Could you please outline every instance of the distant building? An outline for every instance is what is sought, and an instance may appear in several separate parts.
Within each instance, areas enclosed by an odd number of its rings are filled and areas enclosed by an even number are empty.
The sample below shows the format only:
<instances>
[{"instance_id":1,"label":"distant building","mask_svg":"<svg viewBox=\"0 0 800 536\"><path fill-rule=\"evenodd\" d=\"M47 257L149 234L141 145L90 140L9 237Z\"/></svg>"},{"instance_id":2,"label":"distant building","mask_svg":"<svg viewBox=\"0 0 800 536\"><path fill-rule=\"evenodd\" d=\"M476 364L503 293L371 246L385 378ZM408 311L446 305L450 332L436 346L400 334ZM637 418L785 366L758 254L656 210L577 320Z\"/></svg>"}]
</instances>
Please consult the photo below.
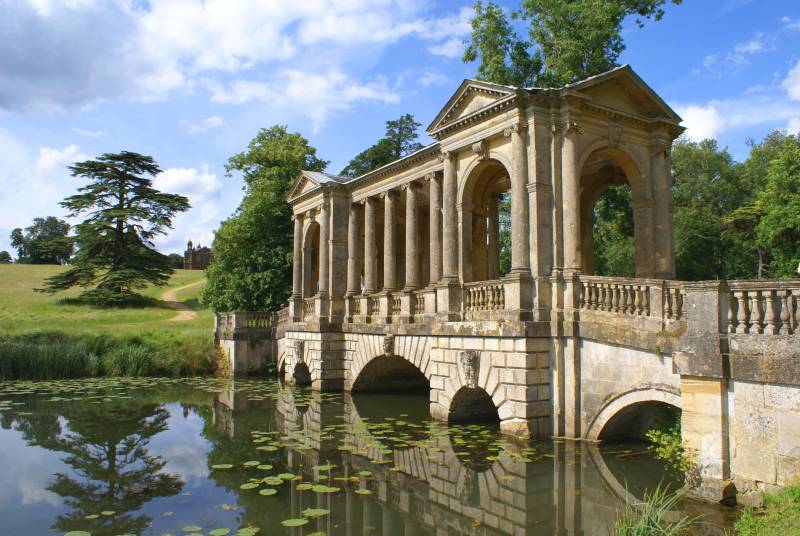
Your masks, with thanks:
<instances>
[{"instance_id":1,"label":"distant building","mask_svg":"<svg viewBox=\"0 0 800 536\"><path fill-rule=\"evenodd\" d=\"M208 267L212 260L211 249L204 246L199 246L195 249L191 240L189 240L184 255L184 269L195 270L202 270Z\"/></svg>"}]
</instances>

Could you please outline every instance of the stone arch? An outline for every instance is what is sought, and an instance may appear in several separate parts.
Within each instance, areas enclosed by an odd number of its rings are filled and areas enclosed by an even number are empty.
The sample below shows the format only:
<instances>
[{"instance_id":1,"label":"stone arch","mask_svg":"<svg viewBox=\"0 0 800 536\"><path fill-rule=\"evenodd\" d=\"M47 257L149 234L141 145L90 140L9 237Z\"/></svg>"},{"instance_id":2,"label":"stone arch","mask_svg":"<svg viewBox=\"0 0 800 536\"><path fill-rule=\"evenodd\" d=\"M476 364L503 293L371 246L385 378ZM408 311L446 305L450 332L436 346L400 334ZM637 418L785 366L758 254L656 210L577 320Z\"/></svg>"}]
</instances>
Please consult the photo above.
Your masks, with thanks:
<instances>
[{"instance_id":1,"label":"stone arch","mask_svg":"<svg viewBox=\"0 0 800 536\"><path fill-rule=\"evenodd\" d=\"M640 277L649 277L654 275L654 210L653 187L649 180L648 169L635 152L623 145L610 145L608 140L597 140L585 147L578 161L580 177L580 204L581 268L586 273L594 273L594 242L593 238L594 208L601 195L610 187L627 185L630 189L631 195L630 205L633 212L633 220L635 251L635 276Z\"/></svg>"},{"instance_id":2,"label":"stone arch","mask_svg":"<svg viewBox=\"0 0 800 536\"><path fill-rule=\"evenodd\" d=\"M373 361L383 358L395 358L406 362L413 368L419 371L428 383L431 379L430 366L430 337L424 336L396 335L381 335L355 334L355 350L349 372L348 389L352 390L361 375ZM390 345L388 351L386 345Z\"/></svg>"},{"instance_id":3,"label":"stone arch","mask_svg":"<svg viewBox=\"0 0 800 536\"><path fill-rule=\"evenodd\" d=\"M448 415L448 421L454 422L475 421L479 421L500 422L499 413L497 408L491 396L483 389L476 387L470 387L464 386L455 393L451 399Z\"/></svg>"},{"instance_id":4,"label":"stone arch","mask_svg":"<svg viewBox=\"0 0 800 536\"><path fill-rule=\"evenodd\" d=\"M505 390L500 388L499 374L495 373L490 374L491 364L489 360L481 358L481 352L474 350L465 350L457 353L456 363L450 365L449 370L443 371L443 364L439 363L439 374L446 376L444 390L436 403L435 408L432 396L432 410L443 417L449 417L455 408L453 403L459 403L455 396L463 389L468 389L464 394L476 397L480 396L479 392L473 390L483 391L492 402L498 414L498 418L502 426L503 422L522 417L522 415L516 415L514 403L505 396Z\"/></svg>"},{"instance_id":5,"label":"stone arch","mask_svg":"<svg viewBox=\"0 0 800 536\"><path fill-rule=\"evenodd\" d=\"M502 217L501 200L511 192L510 173L513 168L504 156L497 152L491 151L483 158L475 158L466 166L459 184L457 203L459 214L460 273L462 282L466 282L498 279L501 275L500 266L500 226ZM510 215L507 220L510 227Z\"/></svg>"},{"instance_id":6,"label":"stone arch","mask_svg":"<svg viewBox=\"0 0 800 536\"><path fill-rule=\"evenodd\" d=\"M610 399L599 409L587 428L584 438L593 441L599 441L603 430L609 422L627 408L632 408L642 404L663 404L682 409L682 400L678 391L670 386L659 386L657 387L642 387L628 391Z\"/></svg>"},{"instance_id":7,"label":"stone arch","mask_svg":"<svg viewBox=\"0 0 800 536\"><path fill-rule=\"evenodd\" d=\"M307 298L318 294L319 282L320 227L317 222L312 221L306 225L303 236L303 254L302 258L303 286L303 296Z\"/></svg>"}]
</instances>

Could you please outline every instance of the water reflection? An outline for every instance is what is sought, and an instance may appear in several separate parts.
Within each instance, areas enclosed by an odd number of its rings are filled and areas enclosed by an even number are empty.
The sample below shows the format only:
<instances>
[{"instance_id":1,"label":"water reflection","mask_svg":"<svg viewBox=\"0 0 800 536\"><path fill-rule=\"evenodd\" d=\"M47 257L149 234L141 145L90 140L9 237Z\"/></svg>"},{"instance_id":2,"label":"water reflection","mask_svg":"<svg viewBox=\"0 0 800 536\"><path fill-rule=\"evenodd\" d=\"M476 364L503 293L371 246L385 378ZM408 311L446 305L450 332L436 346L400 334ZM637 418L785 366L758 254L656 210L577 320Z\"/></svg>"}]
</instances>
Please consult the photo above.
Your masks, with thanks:
<instances>
[{"instance_id":1,"label":"water reflection","mask_svg":"<svg viewBox=\"0 0 800 536\"><path fill-rule=\"evenodd\" d=\"M14 513L28 520L26 535L83 530L95 535L179 533L186 524L201 525L206 532L218 527L261 529L261 534L371 534L394 535L427 534L607 534L622 501L634 499L672 474L639 448L618 447L601 449L576 443L516 441L500 434L496 427L477 424L450 426L428 420L425 396L320 393L262 381L229 382L208 379L179 382L152 381L114 387L112 393L73 388L70 402L51 403L55 385L46 394L32 394L29 387L0 387L0 409L4 431L0 431L0 447L3 451L21 436L30 448L41 447L61 460L61 469L47 476L47 488L63 499L60 512L47 511L47 526L33 519L42 507L22 504L15 495L0 495L0 514ZM174 423L191 418L202 419L201 435L207 448L196 450L210 468L207 476L192 476L191 495L183 493L179 502L168 499L182 491L187 476L167 472L169 457L152 453L151 440L167 446L196 445L198 439ZM288 529L280 523L288 519L307 520L305 525ZM257 491L267 488L277 489L276 495L264 496Z\"/></svg>"}]
</instances>

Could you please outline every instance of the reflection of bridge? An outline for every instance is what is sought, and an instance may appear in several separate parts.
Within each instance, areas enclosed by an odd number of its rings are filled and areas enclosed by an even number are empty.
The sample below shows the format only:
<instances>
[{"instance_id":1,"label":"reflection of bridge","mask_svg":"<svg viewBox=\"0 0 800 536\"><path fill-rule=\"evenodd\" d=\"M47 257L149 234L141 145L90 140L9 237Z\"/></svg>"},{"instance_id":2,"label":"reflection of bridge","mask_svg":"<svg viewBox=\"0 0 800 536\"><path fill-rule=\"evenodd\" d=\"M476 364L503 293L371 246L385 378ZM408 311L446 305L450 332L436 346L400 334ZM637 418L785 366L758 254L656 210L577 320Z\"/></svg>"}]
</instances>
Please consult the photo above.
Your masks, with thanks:
<instances>
[{"instance_id":1,"label":"reflection of bridge","mask_svg":"<svg viewBox=\"0 0 800 536\"><path fill-rule=\"evenodd\" d=\"M674 281L669 146L681 130L679 118L628 66L558 90L520 89L466 80L428 128L437 143L356 179L304 171L288 197L294 213L293 293L288 308L276 313L231 313L218 316L217 334L236 371L254 367L267 354L277 359L287 378L322 390L429 387L431 413L437 419L495 416L505 432L592 440L645 428L660 405L682 406L684 441L698 463L695 492L715 500L731 493L730 479L742 493L783 485L800 475L800 374L797 331L800 282L746 281L690 283ZM594 277L592 231L594 203L608 186L625 184L630 188L634 227L636 278ZM510 267L500 262L508 252L506 233L510 236Z\"/></svg>"}]
</instances>

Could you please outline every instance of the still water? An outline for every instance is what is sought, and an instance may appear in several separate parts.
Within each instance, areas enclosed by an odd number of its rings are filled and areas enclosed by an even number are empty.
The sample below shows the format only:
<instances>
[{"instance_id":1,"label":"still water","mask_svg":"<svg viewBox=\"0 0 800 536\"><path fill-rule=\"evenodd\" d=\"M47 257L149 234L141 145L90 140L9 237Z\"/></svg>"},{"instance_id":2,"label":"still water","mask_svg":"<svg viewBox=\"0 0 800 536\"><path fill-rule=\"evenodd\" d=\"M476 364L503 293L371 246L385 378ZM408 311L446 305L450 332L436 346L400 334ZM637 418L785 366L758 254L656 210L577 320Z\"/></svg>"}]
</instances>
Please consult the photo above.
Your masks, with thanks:
<instances>
[{"instance_id":1,"label":"still water","mask_svg":"<svg viewBox=\"0 0 800 536\"><path fill-rule=\"evenodd\" d=\"M516 441L500 434L496 427L478 424L451 426L428 419L426 396L322 393L288 387L271 380L232 381L208 378L183 380L130 379L47 382L0 382L0 535L167 535L340 534L344 535L507 534L607 535L621 504L664 481L678 487L678 475L638 446L592 447L573 443Z\"/></svg>"}]
</instances>

